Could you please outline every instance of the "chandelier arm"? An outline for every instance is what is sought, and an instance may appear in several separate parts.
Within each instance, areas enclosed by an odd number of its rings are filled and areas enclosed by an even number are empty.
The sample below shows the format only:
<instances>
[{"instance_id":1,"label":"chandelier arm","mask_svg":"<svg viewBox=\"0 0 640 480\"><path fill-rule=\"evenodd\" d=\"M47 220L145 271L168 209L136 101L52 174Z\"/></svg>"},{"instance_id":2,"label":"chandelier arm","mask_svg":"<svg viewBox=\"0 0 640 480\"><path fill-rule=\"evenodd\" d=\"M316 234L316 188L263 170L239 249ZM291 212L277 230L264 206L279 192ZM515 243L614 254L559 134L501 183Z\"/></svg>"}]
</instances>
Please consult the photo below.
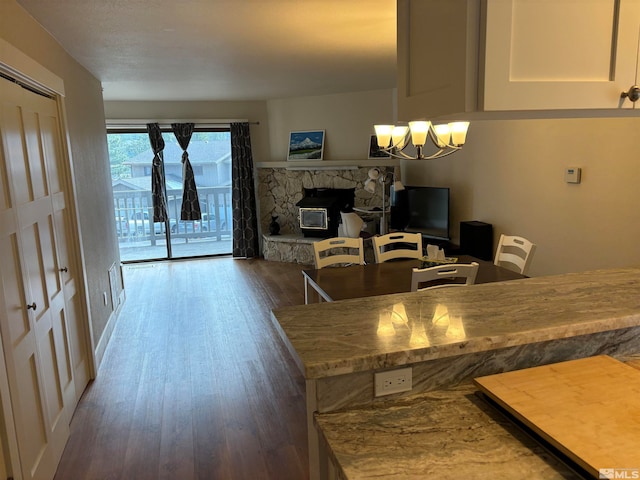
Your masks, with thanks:
<instances>
[{"instance_id":1,"label":"chandelier arm","mask_svg":"<svg viewBox=\"0 0 640 480\"><path fill-rule=\"evenodd\" d=\"M401 159L415 159L415 157L413 157L404 153L403 151L394 149L395 148L390 148L386 149L379 149L390 155L391 157Z\"/></svg>"},{"instance_id":2,"label":"chandelier arm","mask_svg":"<svg viewBox=\"0 0 640 480\"><path fill-rule=\"evenodd\" d=\"M433 127L429 129L428 136L434 144L435 146L443 150L447 147L440 147L439 144L439 140L435 132Z\"/></svg>"},{"instance_id":3,"label":"chandelier arm","mask_svg":"<svg viewBox=\"0 0 640 480\"><path fill-rule=\"evenodd\" d=\"M451 146L447 146L447 148L440 149L439 151L434 153L434 154L428 156L424 156L419 159L428 160L435 159L444 157L452 154L461 149L460 147Z\"/></svg>"},{"instance_id":4,"label":"chandelier arm","mask_svg":"<svg viewBox=\"0 0 640 480\"><path fill-rule=\"evenodd\" d=\"M439 149L438 151L430 155L423 155L420 157L416 157L408 155L401 151L391 151L394 149L380 149L394 158L413 160L430 160L444 157L452 154L456 152L462 148L448 145L447 147Z\"/></svg>"}]
</instances>

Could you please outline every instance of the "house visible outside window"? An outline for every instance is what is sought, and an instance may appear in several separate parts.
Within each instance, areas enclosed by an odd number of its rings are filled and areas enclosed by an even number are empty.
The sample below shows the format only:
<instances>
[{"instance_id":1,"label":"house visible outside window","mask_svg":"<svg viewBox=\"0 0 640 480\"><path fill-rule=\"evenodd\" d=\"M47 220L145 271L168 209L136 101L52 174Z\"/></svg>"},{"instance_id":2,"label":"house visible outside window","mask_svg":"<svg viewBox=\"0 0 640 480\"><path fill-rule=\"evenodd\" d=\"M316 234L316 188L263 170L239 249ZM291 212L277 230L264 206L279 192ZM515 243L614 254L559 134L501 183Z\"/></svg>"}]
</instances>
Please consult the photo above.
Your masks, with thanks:
<instances>
[{"instance_id":1,"label":"house visible outside window","mask_svg":"<svg viewBox=\"0 0 640 480\"><path fill-rule=\"evenodd\" d=\"M169 219L167 223L153 223L153 209L151 197L151 166L153 155L145 126L141 125L140 129L119 130L109 129L107 134L111 169L116 228L122 261L135 261L159 258L179 258L230 253L232 225L231 204L231 157L230 134L228 129L205 129L196 127L188 147L189 158L194 172L202 215L201 220L181 221L180 216L183 183L182 174L182 150L170 129L162 132L165 145L163 153L167 203Z\"/></svg>"}]
</instances>

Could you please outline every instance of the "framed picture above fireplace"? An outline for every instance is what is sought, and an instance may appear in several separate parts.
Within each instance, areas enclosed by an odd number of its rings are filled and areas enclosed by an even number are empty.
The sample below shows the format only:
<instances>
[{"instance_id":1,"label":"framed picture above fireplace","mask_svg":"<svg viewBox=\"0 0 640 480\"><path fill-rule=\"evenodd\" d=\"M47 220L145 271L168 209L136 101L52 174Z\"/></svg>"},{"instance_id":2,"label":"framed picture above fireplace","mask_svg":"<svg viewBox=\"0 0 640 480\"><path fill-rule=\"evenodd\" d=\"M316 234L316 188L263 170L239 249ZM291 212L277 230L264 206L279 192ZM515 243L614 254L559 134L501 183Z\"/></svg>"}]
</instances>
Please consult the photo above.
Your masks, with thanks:
<instances>
[{"instance_id":1,"label":"framed picture above fireplace","mask_svg":"<svg viewBox=\"0 0 640 480\"><path fill-rule=\"evenodd\" d=\"M311 131L294 131L290 132L287 161L313 160L322 160L323 156L325 132L324 130L315 130Z\"/></svg>"}]
</instances>

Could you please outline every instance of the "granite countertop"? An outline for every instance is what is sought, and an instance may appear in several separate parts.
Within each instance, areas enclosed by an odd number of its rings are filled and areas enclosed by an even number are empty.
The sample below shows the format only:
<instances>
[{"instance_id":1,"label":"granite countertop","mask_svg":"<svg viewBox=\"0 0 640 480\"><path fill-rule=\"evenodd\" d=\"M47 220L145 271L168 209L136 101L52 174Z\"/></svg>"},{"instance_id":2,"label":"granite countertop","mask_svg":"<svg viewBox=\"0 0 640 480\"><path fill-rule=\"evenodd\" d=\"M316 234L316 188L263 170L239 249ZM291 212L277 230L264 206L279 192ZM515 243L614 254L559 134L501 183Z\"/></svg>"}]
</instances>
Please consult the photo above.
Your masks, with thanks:
<instances>
[{"instance_id":1,"label":"granite countertop","mask_svg":"<svg viewBox=\"0 0 640 480\"><path fill-rule=\"evenodd\" d=\"M315 422L322 436L329 446L329 455L339 472L338 478L350 480L377 479L419 479L436 478L440 480L479 479L495 478L540 480L577 479L583 478L568 468L474 393L477 389L472 385L466 384L455 388L438 391L359 409L316 415Z\"/></svg>"},{"instance_id":2,"label":"granite countertop","mask_svg":"<svg viewBox=\"0 0 640 480\"><path fill-rule=\"evenodd\" d=\"M338 479L361 480L372 478L397 479L413 479L436 478L440 480L477 479L493 478L543 480L585 478L577 474L495 409L479 394L476 386L468 382L457 387L389 401L365 407L330 413L316 414L314 420L319 432L329 448L328 454L339 471ZM629 365L640 370L640 354L622 359Z\"/></svg>"},{"instance_id":3,"label":"granite countertop","mask_svg":"<svg viewBox=\"0 0 640 480\"><path fill-rule=\"evenodd\" d=\"M453 356L631 327L640 325L640 267L592 271L477 285L459 288L446 288L414 293L398 294L282 308L273 311L274 324L293 352L300 368L307 379L319 378L385 368Z\"/></svg>"}]
</instances>

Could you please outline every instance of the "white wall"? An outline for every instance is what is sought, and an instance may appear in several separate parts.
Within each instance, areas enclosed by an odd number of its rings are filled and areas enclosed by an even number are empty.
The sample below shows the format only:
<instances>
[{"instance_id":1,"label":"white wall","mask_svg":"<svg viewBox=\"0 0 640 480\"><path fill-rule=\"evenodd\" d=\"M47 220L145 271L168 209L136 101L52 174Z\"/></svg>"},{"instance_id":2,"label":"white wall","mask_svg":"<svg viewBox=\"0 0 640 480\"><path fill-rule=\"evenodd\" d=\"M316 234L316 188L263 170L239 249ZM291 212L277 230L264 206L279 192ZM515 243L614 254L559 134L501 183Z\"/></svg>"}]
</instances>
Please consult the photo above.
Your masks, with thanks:
<instances>
[{"instance_id":1,"label":"white wall","mask_svg":"<svg viewBox=\"0 0 640 480\"><path fill-rule=\"evenodd\" d=\"M407 184L451 187L453 240L458 238L460 220L479 220L493 224L495 243L500 233L522 235L539 245L529 274L534 276L629 265L640 265L640 214L638 208L640 177L640 144L638 140L640 118L592 118L505 120L472 120L466 145L462 151L446 158L432 161L403 161L403 179ZM582 167L582 183L577 185L564 183L564 169L569 166Z\"/></svg>"}]
</instances>

